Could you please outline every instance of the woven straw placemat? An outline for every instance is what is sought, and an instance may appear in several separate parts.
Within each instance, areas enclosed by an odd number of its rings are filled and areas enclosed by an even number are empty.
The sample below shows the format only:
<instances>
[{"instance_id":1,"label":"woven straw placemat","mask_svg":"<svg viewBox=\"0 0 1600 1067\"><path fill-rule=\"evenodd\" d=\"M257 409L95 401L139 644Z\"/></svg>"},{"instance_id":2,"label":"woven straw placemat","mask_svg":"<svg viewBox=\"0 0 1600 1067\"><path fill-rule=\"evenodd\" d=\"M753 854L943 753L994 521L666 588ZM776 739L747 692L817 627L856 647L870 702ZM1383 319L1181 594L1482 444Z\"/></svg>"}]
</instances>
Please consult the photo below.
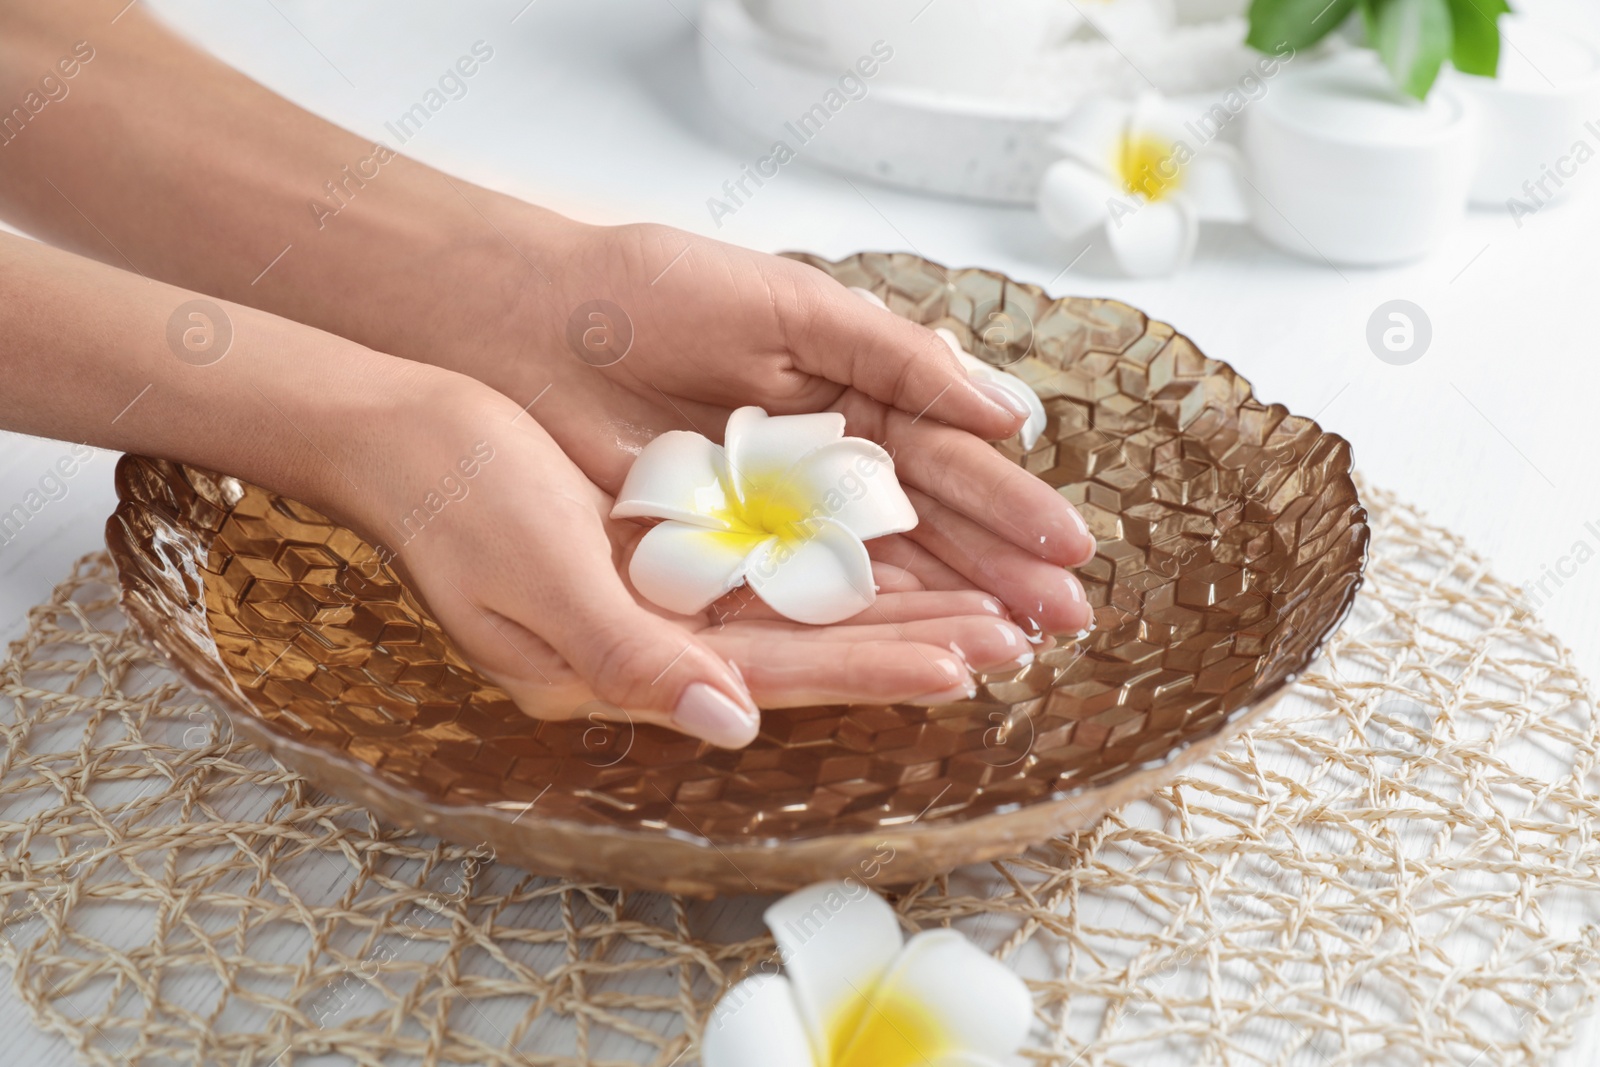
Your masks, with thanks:
<instances>
[{"instance_id":1,"label":"woven straw placemat","mask_svg":"<svg viewBox=\"0 0 1600 1067\"><path fill-rule=\"evenodd\" d=\"M1463 544L1385 494L1367 491L1376 534L1368 585L1327 655L1271 717L1154 797L1018 859L955 872L890 894L910 928L953 922L1029 976L1039 1014L1028 1057L1039 1064L1545 1063L1594 994L1600 888L1595 708L1565 650ZM0 675L0 951L33 1018L93 1064L304 1064L323 1053L363 1064L508 1065L692 1064L699 1026L720 991L773 953L754 901L701 902L534 877L471 849L381 825L360 809L329 799L239 740L123 624L107 560L91 556L37 609Z\"/></svg>"}]
</instances>

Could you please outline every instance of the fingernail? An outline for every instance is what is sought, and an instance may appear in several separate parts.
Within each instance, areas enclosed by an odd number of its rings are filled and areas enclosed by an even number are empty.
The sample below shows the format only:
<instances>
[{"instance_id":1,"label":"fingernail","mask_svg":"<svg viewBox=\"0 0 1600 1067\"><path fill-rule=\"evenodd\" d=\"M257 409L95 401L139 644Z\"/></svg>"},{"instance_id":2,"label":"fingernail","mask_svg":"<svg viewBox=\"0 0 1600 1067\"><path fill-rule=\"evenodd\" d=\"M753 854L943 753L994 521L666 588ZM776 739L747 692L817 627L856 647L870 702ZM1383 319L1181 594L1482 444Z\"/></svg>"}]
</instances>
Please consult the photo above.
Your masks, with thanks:
<instances>
[{"instance_id":1,"label":"fingernail","mask_svg":"<svg viewBox=\"0 0 1600 1067\"><path fill-rule=\"evenodd\" d=\"M724 748L742 748L755 739L759 731L759 719L748 712L736 701L708 684L696 682L686 688L674 710L672 718L675 725L685 732Z\"/></svg>"},{"instance_id":2,"label":"fingernail","mask_svg":"<svg viewBox=\"0 0 1600 1067\"><path fill-rule=\"evenodd\" d=\"M991 634L982 634L980 630L974 630L971 635L975 649L970 652L954 644L950 646L964 663L975 666L982 671L998 670L1016 665L1024 666L1033 661L1034 654L1021 630L1009 622L994 620ZM988 638L998 638L998 645Z\"/></svg>"},{"instance_id":3,"label":"fingernail","mask_svg":"<svg viewBox=\"0 0 1600 1067\"><path fill-rule=\"evenodd\" d=\"M1024 420L1031 414L1025 402L1002 385L975 375L969 375L969 380L978 391L1016 417Z\"/></svg>"},{"instance_id":4,"label":"fingernail","mask_svg":"<svg viewBox=\"0 0 1600 1067\"><path fill-rule=\"evenodd\" d=\"M976 694L977 689L975 682L969 680L940 691L915 698L905 702L912 705L929 706L945 704L972 699Z\"/></svg>"},{"instance_id":5,"label":"fingernail","mask_svg":"<svg viewBox=\"0 0 1600 1067\"><path fill-rule=\"evenodd\" d=\"M1079 537L1085 542L1087 547L1078 559L1067 561L1069 566L1083 566L1093 559L1097 553L1097 542L1087 525L1086 519L1074 508L1068 512L1069 522Z\"/></svg>"}]
</instances>

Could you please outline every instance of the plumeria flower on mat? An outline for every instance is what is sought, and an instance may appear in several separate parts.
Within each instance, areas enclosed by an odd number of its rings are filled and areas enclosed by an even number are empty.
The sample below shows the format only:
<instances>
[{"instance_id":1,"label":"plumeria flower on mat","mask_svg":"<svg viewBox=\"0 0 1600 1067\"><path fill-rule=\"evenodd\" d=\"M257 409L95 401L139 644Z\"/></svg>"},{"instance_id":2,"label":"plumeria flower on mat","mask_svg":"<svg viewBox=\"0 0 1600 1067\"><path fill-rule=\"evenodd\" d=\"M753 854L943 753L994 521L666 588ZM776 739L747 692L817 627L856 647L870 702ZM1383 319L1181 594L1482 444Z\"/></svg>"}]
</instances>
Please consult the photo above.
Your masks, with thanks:
<instances>
[{"instance_id":1,"label":"plumeria flower on mat","mask_svg":"<svg viewBox=\"0 0 1600 1067\"><path fill-rule=\"evenodd\" d=\"M1247 211L1240 188L1237 158L1231 147L1203 138L1204 129L1180 122L1158 95L1147 94L1134 103L1092 97L1077 107L1051 140L1066 156L1046 169L1037 203L1046 225L1059 236L1070 241L1103 226L1111 252L1124 271L1133 276L1160 276L1174 273L1188 263L1196 247L1201 220L1243 221Z\"/></svg>"},{"instance_id":2,"label":"plumeria flower on mat","mask_svg":"<svg viewBox=\"0 0 1600 1067\"><path fill-rule=\"evenodd\" d=\"M831 412L771 417L759 407L742 407L731 414L722 447L697 433L670 430L649 442L630 468L611 514L615 518L663 519L642 537L630 563L629 576L641 596L670 611L695 615L744 582L780 615L805 624L831 624L856 615L875 602L876 589L865 541L915 528L918 516L895 475L892 457L874 441L844 436L844 415Z\"/></svg>"},{"instance_id":3,"label":"plumeria flower on mat","mask_svg":"<svg viewBox=\"0 0 1600 1067\"><path fill-rule=\"evenodd\" d=\"M1025 1039L1034 1013L1031 996L1022 979L953 929L927 930L904 941L893 909L862 883L821 883L785 897L768 909L764 917L776 940L784 974L762 972L731 989L709 1017L702 1042L702 1061L705 1067L994 1067L1011 1060Z\"/></svg>"},{"instance_id":4,"label":"plumeria flower on mat","mask_svg":"<svg viewBox=\"0 0 1600 1067\"><path fill-rule=\"evenodd\" d=\"M944 340L972 378L996 384L1016 398L1030 413L1018 435L1024 450L1031 450L1047 426L1047 416L1038 394L1022 379L1000 367L993 366L965 350L956 335L947 328L939 328L933 331ZM887 304L872 291L858 287L851 287L851 291L876 306L889 311Z\"/></svg>"}]
</instances>

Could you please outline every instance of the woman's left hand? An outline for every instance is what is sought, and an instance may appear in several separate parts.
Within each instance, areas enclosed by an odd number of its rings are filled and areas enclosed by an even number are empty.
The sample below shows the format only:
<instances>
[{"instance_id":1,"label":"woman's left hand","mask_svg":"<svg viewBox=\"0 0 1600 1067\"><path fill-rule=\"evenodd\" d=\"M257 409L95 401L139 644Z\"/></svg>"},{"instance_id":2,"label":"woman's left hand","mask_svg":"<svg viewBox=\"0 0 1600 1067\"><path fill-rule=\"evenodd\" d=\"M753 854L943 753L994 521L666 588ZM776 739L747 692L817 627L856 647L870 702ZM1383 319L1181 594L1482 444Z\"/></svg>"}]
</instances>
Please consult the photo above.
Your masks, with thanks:
<instances>
[{"instance_id":1,"label":"woman's left hand","mask_svg":"<svg viewBox=\"0 0 1600 1067\"><path fill-rule=\"evenodd\" d=\"M471 372L524 404L596 485L614 495L643 444L664 431L689 428L720 441L731 409L753 403L776 415L833 409L846 415L847 433L877 441L890 452L921 518L913 532L869 543L874 558L899 566L929 589L978 589L999 597L1018 621L1055 634L1082 631L1093 617L1080 582L1067 570L1092 558L1095 544L1079 514L1053 489L985 443L1016 433L1026 413L1007 407L1000 392L971 378L932 331L870 304L812 267L656 225L597 228L573 224L560 247L561 273L547 284L528 278L525 306L492 332L471 363Z\"/></svg>"}]
</instances>

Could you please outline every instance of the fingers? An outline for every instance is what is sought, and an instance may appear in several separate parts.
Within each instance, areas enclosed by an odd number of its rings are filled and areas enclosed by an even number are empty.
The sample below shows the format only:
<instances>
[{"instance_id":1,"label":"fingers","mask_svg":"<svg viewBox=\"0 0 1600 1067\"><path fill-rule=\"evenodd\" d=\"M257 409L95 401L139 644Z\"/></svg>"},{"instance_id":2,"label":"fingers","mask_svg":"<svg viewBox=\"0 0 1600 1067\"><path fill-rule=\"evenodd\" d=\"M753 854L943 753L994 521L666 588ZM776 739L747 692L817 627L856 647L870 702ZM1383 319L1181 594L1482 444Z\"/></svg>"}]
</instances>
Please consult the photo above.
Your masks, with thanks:
<instances>
[{"instance_id":1,"label":"fingers","mask_svg":"<svg viewBox=\"0 0 1600 1067\"><path fill-rule=\"evenodd\" d=\"M780 622L740 622L735 634L767 634L774 642L824 644L899 641L948 649L957 653L966 665L975 670L984 672L1032 664L1036 650L1023 631L1010 621L985 615L912 620L901 623L862 623L858 625L803 628Z\"/></svg>"},{"instance_id":2,"label":"fingers","mask_svg":"<svg viewBox=\"0 0 1600 1067\"><path fill-rule=\"evenodd\" d=\"M1078 567L1094 557L1095 542L1080 514L1057 490L972 435L928 419L918 419L882 405L858 393L845 393L834 407L846 416L849 432L871 438L884 446L894 458L895 471L902 483L914 486L1011 542L1050 562Z\"/></svg>"},{"instance_id":3,"label":"fingers","mask_svg":"<svg viewBox=\"0 0 1600 1067\"><path fill-rule=\"evenodd\" d=\"M774 640L771 634L732 627L706 637L707 644L730 662L737 664L757 701L767 707L788 707L843 703L862 704L899 703L940 704L969 699L976 694L976 683L962 657L948 649L896 639L858 642Z\"/></svg>"},{"instance_id":4,"label":"fingers","mask_svg":"<svg viewBox=\"0 0 1600 1067\"><path fill-rule=\"evenodd\" d=\"M916 489L907 490L921 520L915 529L904 535L958 571L976 586L997 595L1020 624L1050 633L1075 633L1089 627L1093 614L1080 581L1068 571L1032 555Z\"/></svg>"},{"instance_id":5,"label":"fingers","mask_svg":"<svg viewBox=\"0 0 1600 1067\"><path fill-rule=\"evenodd\" d=\"M914 576L924 589L943 591L978 591L968 579L903 534L898 534L872 540L866 544L869 554L874 560L874 573L880 569L893 570Z\"/></svg>"},{"instance_id":6,"label":"fingers","mask_svg":"<svg viewBox=\"0 0 1600 1067\"><path fill-rule=\"evenodd\" d=\"M786 337L795 365L805 372L855 389L905 413L948 423L987 439L1000 440L1017 432L1029 414L1005 390L971 379L948 347L929 330L868 302L814 269L794 262L785 269L796 271L795 306L783 309Z\"/></svg>"},{"instance_id":7,"label":"fingers","mask_svg":"<svg viewBox=\"0 0 1600 1067\"><path fill-rule=\"evenodd\" d=\"M427 598L470 659L501 683L516 682L525 696L540 696L540 654L548 647L600 699L632 712L659 717L679 730L724 747L742 747L756 737L759 711L738 673L687 630L682 619L664 617L642 608L620 574L612 529L604 517L610 501L575 469L534 422L524 420L499 438L495 463L483 467L472 494L440 525L408 546L409 565L428 589ZM533 714L569 714L573 711L540 703Z\"/></svg>"},{"instance_id":8,"label":"fingers","mask_svg":"<svg viewBox=\"0 0 1600 1067\"><path fill-rule=\"evenodd\" d=\"M1059 492L985 443L956 429L926 420L912 420L900 412L888 412L885 421L884 445L895 458L896 470L904 482L917 487L954 510L974 520L1010 542L1046 560L1064 566L1081 566L1095 556L1096 544L1080 514Z\"/></svg>"}]
</instances>

